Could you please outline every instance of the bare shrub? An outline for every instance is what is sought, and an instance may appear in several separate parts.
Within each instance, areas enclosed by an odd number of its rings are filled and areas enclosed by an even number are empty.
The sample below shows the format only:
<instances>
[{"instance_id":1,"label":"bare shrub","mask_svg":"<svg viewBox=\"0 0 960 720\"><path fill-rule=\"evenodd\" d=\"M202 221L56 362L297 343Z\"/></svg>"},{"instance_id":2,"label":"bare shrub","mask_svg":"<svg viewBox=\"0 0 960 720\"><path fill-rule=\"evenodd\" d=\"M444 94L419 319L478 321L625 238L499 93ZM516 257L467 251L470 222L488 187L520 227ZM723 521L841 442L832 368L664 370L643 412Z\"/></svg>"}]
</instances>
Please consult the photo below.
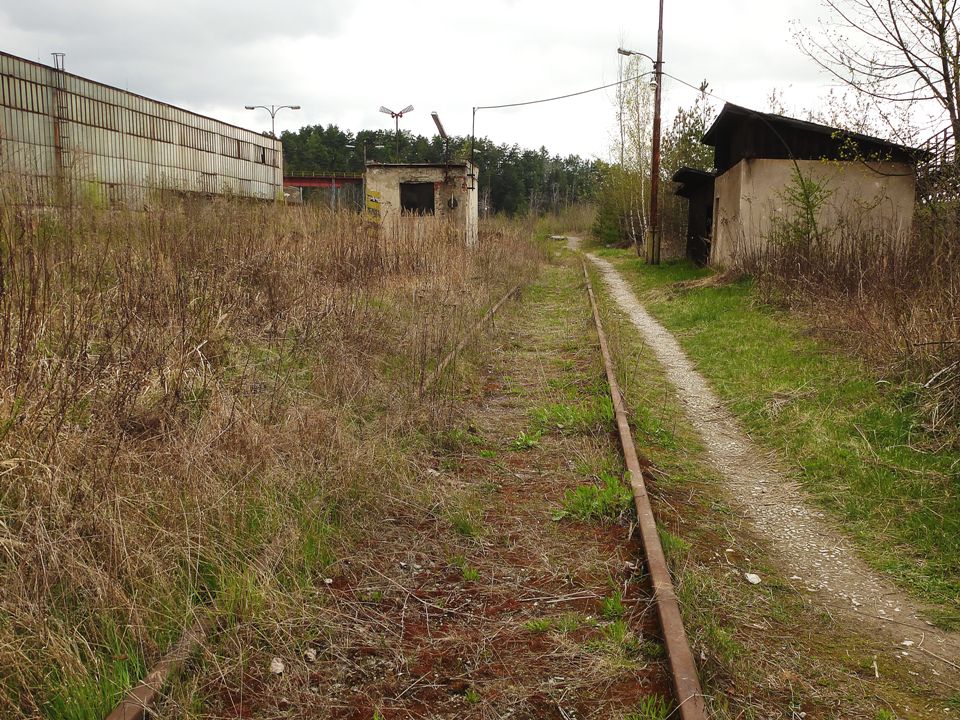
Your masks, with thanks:
<instances>
[{"instance_id":1,"label":"bare shrub","mask_svg":"<svg viewBox=\"0 0 960 720\"><path fill-rule=\"evenodd\" d=\"M920 394L929 429L957 443L960 420L960 240L956 227L957 204L938 202L919 206L912 233L907 239L893 232L871 231L842 222L825 229L806 217L778 225L764 244L740 254L740 270L753 275L764 298L801 311L811 318L819 332L852 351L879 372L913 383Z\"/></svg>"},{"instance_id":2,"label":"bare shrub","mask_svg":"<svg viewBox=\"0 0 960 720\"><path fill-rule=\"evenodd\" d=\"M0 206L0 436L0 716L68 715L70 704L110 705L127 679L169 645L207 601L215 598L224 623L256 613L267 601L254 579L260 571L285 574L294 588L332 561L338 539L369 520L410 471L410 431L427 431L442 420L447 401L439 393L420 399L421 378L507 288L530 277L538 255L520 229L482 232L478 249L465 248L461 231L438 222L404 222L394 233L380 234L354 215L313 208L181 200L159 203L142 213L91 205L54 210L33 208L13 184L5 185ZM251 565L271 545L280 549L268 568Z\"/></svg>"}]
</instances>

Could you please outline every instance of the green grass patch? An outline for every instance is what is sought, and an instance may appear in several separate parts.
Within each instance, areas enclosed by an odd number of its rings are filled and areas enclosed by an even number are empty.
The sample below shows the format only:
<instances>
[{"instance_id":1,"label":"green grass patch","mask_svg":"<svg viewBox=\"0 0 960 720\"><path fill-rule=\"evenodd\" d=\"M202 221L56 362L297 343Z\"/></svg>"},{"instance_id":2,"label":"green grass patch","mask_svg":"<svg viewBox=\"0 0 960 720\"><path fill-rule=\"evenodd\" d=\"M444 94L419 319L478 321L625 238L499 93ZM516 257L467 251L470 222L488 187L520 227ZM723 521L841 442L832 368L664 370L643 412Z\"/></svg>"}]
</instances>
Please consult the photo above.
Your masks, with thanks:
<instances>
[{"instance_id":1,"label":"green grass patch","mask_svg":"<svg viewBox=\"0 0 960 720\"><path fill-rule=\"evenodd\" d=\"M533 410L531 414L536 433L543 434L549 432L569 433L584 432L590 432L599 427L607 427L613 422L613 413L612 402L608 396L588 397L585 401L577 404L555 403Z\"/></svg>"},{"instance_id":2,"label":"green grass patch","mask_svg":"<svg viewBox=\"0 0 960 720\"><path fill-rule=\"evenodd\" d=\"M84 659L82 671L72 673L62 668L54 672L53 691L44 708L46 717L52 720L101 720L112 710L127 691L146 674L146 666L133 639L127 637L113 626L104 629L105 644L100 647L86 647L80 654Z\"/></svg>"},{"instance_id":3,"label":"green grass patch","mask_svg":"<svg viewBox=\"0 0 960 720\"><path fill-rule=\"evenodd\" d=\"M597 623L596 619L574 612L568 612L557 616L537 618L523 622L524 629L532 632L543 633L553 630L562 633L570 633L585 627L595 627Z\"/></svg>"},{"instance_id":4,"label":"green grass patch","mask_svg":"<svg viewBox=\"0 0 960 720\"><path fill-rule=\"evenodd\" d=\"M666 720L672 716L674 709L673 703L669 700L659 695L652 695L639 702L635 710L626 716L624 720Z\"/></svg>"},{"instance_id":5,"label":"green grass patch","mask_svg":"<svg viewBox=\"0 0 960 720\"><path fill-rule=\"evenodd\" d=\"M509 446L511 450L518 452L529 450L539 446L542 435L542 433L538 431L531 432L521 431L515 439L511 442Z\"/></svg>"},{"instance_id":6,"label":"green grass patch","mask_svg":"<svg viewBox=\"0 0 960 720\"><path fill-rule=\"evenodd\" d=\"M626 609L622 601L622 595L618 590L610 596L601 600L600 612L603 617L610 620L615 620L622 619L626 611Z\"/></svg>"},{"instance_id":7,"label":"green grass patch","mask_svg":"<svg viewBox=\"0 0 960 720\"><path fill-rule=\"evenodd\" d=\"M824 508L840 519L870 562L920 597L943 606L934 620L944 627L956 627L960 616L960 451L940 448L921 430L921 412L911 386L874 378L862 363L813 338L801 321L759 301L749 279L716 287L674 288L673 283L705 276L709 272L682 262L651 268L622 251L607 250L600 253L614 262L653 314L675 335L691 359L758 442L781 453L798 472L799 480Z\"/></svg>"},{"instance_id":8,"label":"green grass patch","mask_svg":"<svg viewBox=\"0 0 960 720\"><path fill-rule=\"evenodd\" d=\"M569 489L565 492L562 507L553 514L555 520L572 519L587 522L591 521L614 522L630 511L633 499L631 491L618 475L608 472L602 472L598 477L597 483Z\"/></svg>"}]
</instances>

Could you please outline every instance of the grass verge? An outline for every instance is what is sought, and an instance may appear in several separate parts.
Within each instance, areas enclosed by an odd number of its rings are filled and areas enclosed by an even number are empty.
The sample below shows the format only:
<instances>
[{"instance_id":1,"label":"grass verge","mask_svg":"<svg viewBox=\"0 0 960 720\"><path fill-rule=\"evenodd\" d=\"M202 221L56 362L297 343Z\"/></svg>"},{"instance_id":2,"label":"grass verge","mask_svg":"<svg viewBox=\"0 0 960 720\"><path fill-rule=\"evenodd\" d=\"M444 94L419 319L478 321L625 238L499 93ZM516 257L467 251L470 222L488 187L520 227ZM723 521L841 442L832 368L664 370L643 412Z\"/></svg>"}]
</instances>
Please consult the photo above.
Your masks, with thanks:
<instances>
[{"instance_id":1,"label":"grass verge","mask_svg":"<svg viewBox=\"0 0 960 720\"><path fill-rule=\"evenodd\" d=\"M595 273L594 282L628 408L643 410L633 413L638 448L656 463L656 482L648 485L689 635L713 718L813 717L916 718L939 716L952 701L953 689L931 674L917 672L900 652L875 638L867 637L841 624L797 592L776 567L763 543L745 527L728 503L721 480L711 471L697 433L688 423L664 371L638 333L616 307ZM675 302L661 290L668 282L647 287L645 301ZM675 281L700 271L666 265L663 272ZM764 580L757 586L744 581L745 572L756 573Z\"/></svg>"},{"instance_id":2,"label":"grass verge","mask_svg":"<svg viewBox=\"0 0 960 720\"><path fill-rule=\"evenodd\" d=\"M846 527L867 560L917 596L940 607L935 619L941 626L960 629L960 451L948 449L923 430L923 412L915 385L874 376L864 363L813 337L802 321L758 301L749 279L719 286L676 283L705 277L710 272L683 263L649 267L623 251L605 250L598 253L615 264L653 315L672 331L694 363L757 440L780 453L795 467L801 484Z\"/></svg>"}]
</instances>

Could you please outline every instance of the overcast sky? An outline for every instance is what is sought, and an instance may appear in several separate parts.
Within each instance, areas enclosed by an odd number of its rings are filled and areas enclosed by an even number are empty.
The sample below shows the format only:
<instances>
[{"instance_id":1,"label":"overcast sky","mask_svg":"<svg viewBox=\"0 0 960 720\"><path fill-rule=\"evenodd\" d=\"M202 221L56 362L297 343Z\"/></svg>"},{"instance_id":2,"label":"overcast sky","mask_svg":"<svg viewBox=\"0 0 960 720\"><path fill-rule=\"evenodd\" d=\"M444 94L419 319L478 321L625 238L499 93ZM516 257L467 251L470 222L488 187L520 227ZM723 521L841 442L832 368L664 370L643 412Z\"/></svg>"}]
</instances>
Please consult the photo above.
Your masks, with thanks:
<instances>
[{"instance_id":1,"label":"overcast sky","mask_svg":"<svg viewBox=\"0 0 960 720\"><path fill-rule=\"evenodd\" d=\"M301 112L285 110L277 115L277 132L307 124L336 124L347 130L393 128L393 120L377 111L381 105L398 110L411 103L416 109L401 120L401 127L423 135L435 133L429 111L437 110L450 134L470 134L471 107L542 98L614 82L618 71L617 45L656 55L657 0L550 0L489 0L469 3L452 0L311 0L206 2L202 0L0 0L0 50L49 64L51 51L65 52L68 71L256 130L270 129L268 113L242 110L246 104L301 104ZM793 43L791 21L813 24L821 7L816 0L665 0L664 70L696 85L706 78L718 96L762 110L772 89L780 89L790 114L804 115L830 83ZM608 157L614 128L613 90L527 108L478 112L476 134L527 147L545 146L553 153ZM664 91L665 124L679 105L689 105L697 93L668 79Z\"/></svg>"}]
</instances>

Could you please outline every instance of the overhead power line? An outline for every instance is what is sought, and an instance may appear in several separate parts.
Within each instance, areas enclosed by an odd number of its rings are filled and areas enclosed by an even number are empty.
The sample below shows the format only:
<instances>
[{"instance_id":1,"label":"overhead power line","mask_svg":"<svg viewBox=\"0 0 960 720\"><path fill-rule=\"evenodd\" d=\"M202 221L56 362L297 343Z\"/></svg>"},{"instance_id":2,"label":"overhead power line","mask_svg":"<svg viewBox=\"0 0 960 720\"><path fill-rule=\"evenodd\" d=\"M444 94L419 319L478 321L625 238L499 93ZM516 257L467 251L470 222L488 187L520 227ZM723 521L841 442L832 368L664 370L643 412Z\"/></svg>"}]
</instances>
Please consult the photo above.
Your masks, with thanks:
<instances>
[{"instance_id":1,"label":"overhead power line","mask_svg":"<svg viewBox=\"0 0 960 720\"><path fill-rule=\"evenodd\" d=\"M652 74L654 71L644 73L600 86L589 89L548 98L527 101L485 106L476 106L473 108L474 114L479 110L498 109L530 105L549 102L573 97L591 93L606 89L630 82Z\"/></svg>"}]
</instances>

